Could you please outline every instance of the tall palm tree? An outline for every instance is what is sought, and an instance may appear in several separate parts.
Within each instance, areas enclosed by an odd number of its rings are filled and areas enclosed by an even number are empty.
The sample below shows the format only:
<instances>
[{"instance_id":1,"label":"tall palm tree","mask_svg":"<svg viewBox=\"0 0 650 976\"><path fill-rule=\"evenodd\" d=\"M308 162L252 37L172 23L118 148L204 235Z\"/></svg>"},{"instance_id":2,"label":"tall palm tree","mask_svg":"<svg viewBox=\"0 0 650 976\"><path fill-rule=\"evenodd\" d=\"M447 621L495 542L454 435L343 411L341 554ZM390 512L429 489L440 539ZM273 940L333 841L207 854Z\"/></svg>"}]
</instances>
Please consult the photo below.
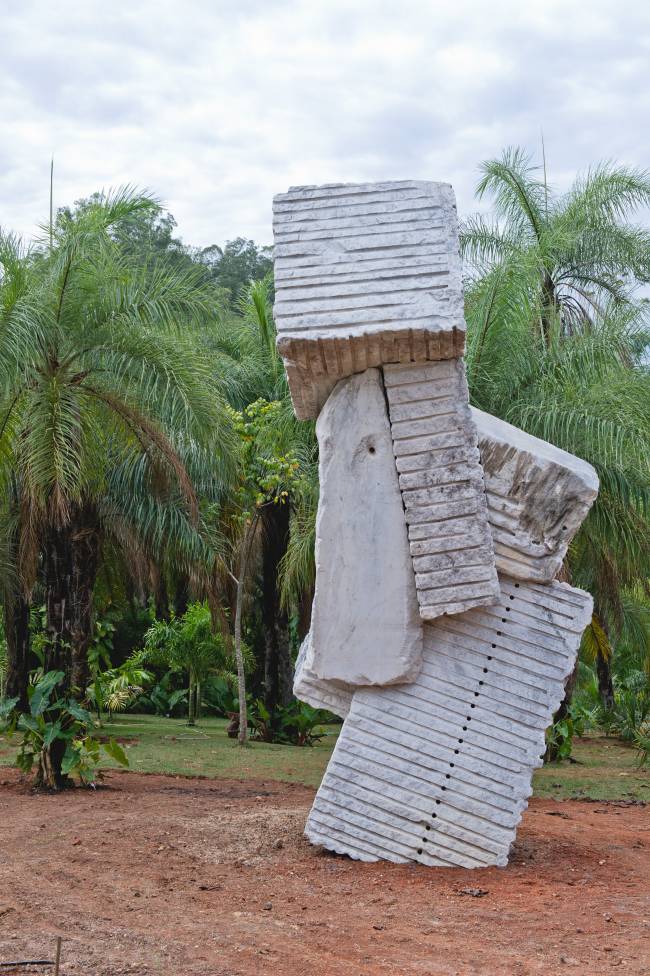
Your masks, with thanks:
<instances>
[{"instance_id":1,"label":"tall palm tree","mask_svg":"<svg viewBox=\"0 0 650 976\"><path fill-rule=\"evenodd\" d=\"M74 216L64 215L54 227L47 227L41 245L29 253L11 236L0 237L0 488L5 499L15 497L13 516L18 528L14 567L24 595L31 590L40 564L45 593L48 644L46 668L66 671L67 687L86 689L86 653L91 633L92 593L104 534L131 531L160 544L176 535L200 535L201 517L198 489L209 483L213 491L222 485L232 467L233 439L230 420L208 359L198 351L192 326L212 314L211 293L193 268L132 262L111 233L116 226L158 206L152 198L126 189L100 196Z\"/></svg>"},{"instance_id":2,"label":"tall palm tree","mask_svg":"<svg viewBox=\"0 0 650 976\"><path fill-rule=\"evenodd\" d=\"M466 311L468 326L467 366L472 400L478 406L591 462L598 471L601 485L599 497L569 553L567 571L573 581L593 592L596 612L588 639L596 649L601 694L606 704L611 704L610 644L622 631L629 602L627 592L650 579L650 385L647 304L638 296L637 285L650 282L650 233L626 222L636 208L650 204L650 174L603 164L580 176L568 193L556 195L520 149L509 149L498 159L483 163L477 194L493 196L495 218L472 217L462 227L461 244L468 272Z\"/></svg>"}]
</instances>

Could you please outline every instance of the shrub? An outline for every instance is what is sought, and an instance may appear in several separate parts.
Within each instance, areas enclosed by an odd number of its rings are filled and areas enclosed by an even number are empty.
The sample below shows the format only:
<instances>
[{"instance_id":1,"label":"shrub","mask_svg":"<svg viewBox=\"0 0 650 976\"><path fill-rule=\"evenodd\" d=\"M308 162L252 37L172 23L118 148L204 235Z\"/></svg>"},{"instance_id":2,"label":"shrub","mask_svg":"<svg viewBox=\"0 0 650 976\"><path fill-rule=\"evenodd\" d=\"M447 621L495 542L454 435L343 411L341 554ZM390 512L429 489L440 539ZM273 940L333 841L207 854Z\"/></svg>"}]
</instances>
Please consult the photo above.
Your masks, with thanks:
<instances>
[{"instance_id":1,"label":"shrub","mask_svg":"<svg viewBox=\"0 0 650 976\"><path fill-rule=\"evenodd\" d=\"M22 771L28 773L36 766L36 785L59 789L71 785L71 777L77 776L83 784L93 784L98 777L98 766L101 749L122 765L128 765L128 760L121 746L112 739L107 742L99 742L91 733L93 722L91 714L71 697L58 697L57 688L64 683L64 671L52 671L44 673L38 671L28 689L29 713L18 713L15 709L18 698L7 700L0 708L0 719L4 731L11 735L23 733L16 764Z\"/></svg>"},{"instance_id":2,"label":"shrub","mask_svg":"<svg viewBox=\"0 0 650 976\"><path fill-rule=\"evenodd\" d=\"M295 699L285 706L281 706L271 713L259 698L250 706L249 723L253 730L252 738L267 742L289 744L300 746L312 746L326 734L324 730L317 727L327 720L327 714Z\"/></svg>"}]
</instances>

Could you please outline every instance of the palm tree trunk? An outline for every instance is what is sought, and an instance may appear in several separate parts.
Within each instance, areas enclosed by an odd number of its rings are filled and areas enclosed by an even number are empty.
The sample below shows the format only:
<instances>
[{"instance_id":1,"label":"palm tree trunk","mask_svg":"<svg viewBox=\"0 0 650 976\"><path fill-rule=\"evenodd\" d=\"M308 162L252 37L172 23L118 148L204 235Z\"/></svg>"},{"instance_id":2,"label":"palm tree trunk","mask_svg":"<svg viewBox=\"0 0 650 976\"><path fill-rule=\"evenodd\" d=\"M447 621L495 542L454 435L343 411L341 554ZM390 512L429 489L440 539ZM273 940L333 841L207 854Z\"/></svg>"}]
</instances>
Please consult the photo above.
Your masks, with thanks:
<instances>
[{"instance_id":1,"label":"palm tree trunk","mask_svg":"<svg viewBox=\"0 0 650 976\"><path fill-rule=\"evenodd\" d=\"M17 707L22 711L28 711L28 702L27 691L29 679L29 664L30 648L29 617L30 605L24 598L19 586L8 588L4 598L4 623L7 646L7 675L5 693L8 698L18 698Z\"/></svg>"},{"instance_id":2,"label":"palm tree trunk","mask_svg":"<svg viewBox=\"0 0 650 976\"><path fill-rule=\"evenodd\" d=\"M548 345L550 339L553 319L557 313L557 303L554 283L550 275L545 273L542 283L543 307L541 322L542 322L542 332L545 344Z\"/></svg>"},{"instance_id":3,"label":"palm tree trunk","mask_svg":"<svg viewBox=\"0 0 650 976\"><path fill-rule=\"evenodd\" d=\"M602 703L605 709L610 710L614 707L615 702L613 685L611 667L611 659L606 657L598 650L596 657L596 667L599 692Z\"/></svg>"},{"instance_id":4,"label":"palm tree trunk","mask_svg":"<svg viewBox=\"0 0 650 976\"><path fill-rule=\"evenodd\" d=\"M169 621L170 617L169 604L169 598L164 574L156 564L152 562L151 567L151 576L156 619L160 620Z\"/></svg>"},{"instance_id":5,"label":"palm tree trunk","mask_svg":"<svg viewBox=\"0 0 650 976\"><path fill-rule=\"evenodd\" d=\"M175 616L178 618L182 617L187 611L189 603L189 580L186 574L182 574L175 581L173 603Z\"/></svg>"},{"instance_id":6,"label":"palm tree trunk","mask_svg":"<svg viewBox=\"0 0 650 976\"><path fill-rule=\"evenodd\" d=\"M201 718L201 684L199 680L197 680L195 686L195 713L197 721Z\"/></svg>"},{"instance_id":7,"label":"palm tree trunk","mask_svg":"<svg viewBox=\"0 0 650 976\"><path fill-rule=\"evenodd\" d=\"M44 671L61 670L65 676L60 691L63 695L76 694L83 699L85 695L88 675L87 652L92 635L92 596L98 564L99 540L95 514L91 507L75 509L65 524L51 524L46 533L44 548L44 566L47 644ZM49 751L50 776L57 788L67 786L67 778L60 772L66 743L56 739Z\"/></svg>"},{"instance_id":8,"label":"palm tree trunk","mask_svg":"<svg viewBox=\"0 0 650 976\"><path fill-rule=\"evenodd\" d=\"M93 594L99 562L99 528L95 510L89 505L80 510L74 528L72 552L72 582L73 596L71 633L72 639L72 658L71 679L73 688L78 689L79 696L84 699L90 678L88 662L88 651L93 635Z\"/></svg>"},{"instance_id":9,"label":"palm tree trunk","mask_svg":"<svg viewBox=\"0 0 650 976\"><path fill-rule=\"evenodd\" d=\"M195 718L195 684L194 671L190 667L189 676L188 712L188 726L195 726L196 723Z\"/></svg>"},{"instance_id":10,"label":"palm tree trunk","mask_svg":"<svg viewBox=\"0 0 650 976\"><path fill-rule=\"evenodd\" d=\"M239 722L238 741L241 746L245 745L247 740L247 724L246 681L241 637L242 625L242 608L249 551L257 524L257 512L247 526L242 543L241 549L239 571L236 590L236 601L234 631L234 640L238 682Z\"/></svg>"},{"instance_id":11,"label":"palm tree trunk","mask_svg":"<svg viewBox=\"0 0 650 976\"><path fill-rule=\"evenodd\" d=\"M594 615L594 625L600 627L603 633L603 640L598 642L595 660L599 694L603 707L609 711L614 707L615 703L611 665L613 652L609 629L606 620L606 616L601 607L597 605Z\"/></svg>"},{"instance_id":12,"label":"palm tree trunk","mask_svg":"<svg viewBox=\"0 0 650 976\"><path fill-rule=\"evenodd\" d=\"M282 609L278 584L278 572L280 563L287 550L289 538L289 505L270 505L262 514L264 532L262 600L262 621L265 655L264 667L265 707L273 714L279 705L287 705L292 699L293 672L288 614Z\"/></svg>"},{"instance_id":13,"label":"palm tree trunk","mask_svg":"<svg viewBox=\"0 0 650 976\"><path fill-rule=\"evenodd\" d=\"M59 689L60 695L70 694L72 665L70 650L72 643L73 568L71 529L68 525L51 525L46 532L44 547L44 567L46 626L47 641L44 660L44 671L62 671L65 679ZM52 743L48 754L43 753L38 779L58 789L66 788L67 780L61 769L66 743L57 739Z\"/></svg>"},{"instance_id":14,"label":"palm tree trunk","mask_svg":"<svg viewBox=\"0 0 650 976\"><path fill-rule=\"evenodd\" d=\"M554 724L566 718L569 714L573 696L577 683L579 668L579 661L577 658L573 670L565 682L565 692L564 697L558 709L553 717ZM544 757L544 762L556 762L559 758L557 745L549 744Z\"/></svg>"},{"instance_id":15,"label":"palm tree trunk","mask_svg":"<svg viewBox=\"0 0 650 976\"><path fill-rule=\"evenodd\" d=\"M73 570L72 543L70 525L63 526L51 525L47 531L44 549L45 602L47 643L44 664L44 671L62 670L66 676L61 690L67 692L71 685L71 659L70 650L72 642Z\"/></svg>"}]
</instances>

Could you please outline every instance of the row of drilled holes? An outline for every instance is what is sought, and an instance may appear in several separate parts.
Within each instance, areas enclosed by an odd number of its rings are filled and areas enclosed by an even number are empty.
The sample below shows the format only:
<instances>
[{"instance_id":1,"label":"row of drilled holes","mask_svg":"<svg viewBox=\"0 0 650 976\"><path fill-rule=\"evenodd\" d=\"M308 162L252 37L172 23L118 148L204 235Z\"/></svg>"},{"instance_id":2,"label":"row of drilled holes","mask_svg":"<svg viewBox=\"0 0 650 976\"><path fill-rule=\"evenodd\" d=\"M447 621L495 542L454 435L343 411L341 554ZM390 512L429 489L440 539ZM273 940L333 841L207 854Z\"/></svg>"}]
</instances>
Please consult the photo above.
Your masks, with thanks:
<instances>
[{"instance_id":1,"label":"row of drilled holes","mask_svg":"<svg viewBox=\"0 0 650 976\"><path fill-rule=\"evenodd\" d=\"M462 725L462 731L468 731L469 724ZM431 825L425 823L425 829L428 833L431 829ZM489 671L488 667L483 667L483 673L488 675ZM464 742L463 738L458 738L457 742L460 746ZM475 690L474 697L477 698L480 696L480 692ZM431 817L434 821L437 817L437 813L433 812ZM467 714L466 719L467 723L471 722L471 716ZM420 856L423 852L423 848L418 848L417 852ZM492 655L487 655L486 661L492 661ZM477 703L471 703L469 709L474 709ZM423 843L428 843L428 839L426 836L422 838ZM448 767L452 768L455 766L455 762L450 762ZM448 781L452 776L448 772L445 777ZM440 805L442 801L439 799L435 800L436 805ZM501 618L501 623L506 623L508 618ZM502 631L497 631L495 636L502 636ZM484 680L479 680L479 686L484 686ZM459 749L455 747L454 754L459 754ZM443 785L440 791L446 791L447 787ZM492 649L496 649L496 643L491 644ZM509 600L514 601L515 597L510 595ZM520 584L515 582L515 587L519 588ZM506 606L506 612L510 612L510 608Z\"/></svg>"}]
</instances>

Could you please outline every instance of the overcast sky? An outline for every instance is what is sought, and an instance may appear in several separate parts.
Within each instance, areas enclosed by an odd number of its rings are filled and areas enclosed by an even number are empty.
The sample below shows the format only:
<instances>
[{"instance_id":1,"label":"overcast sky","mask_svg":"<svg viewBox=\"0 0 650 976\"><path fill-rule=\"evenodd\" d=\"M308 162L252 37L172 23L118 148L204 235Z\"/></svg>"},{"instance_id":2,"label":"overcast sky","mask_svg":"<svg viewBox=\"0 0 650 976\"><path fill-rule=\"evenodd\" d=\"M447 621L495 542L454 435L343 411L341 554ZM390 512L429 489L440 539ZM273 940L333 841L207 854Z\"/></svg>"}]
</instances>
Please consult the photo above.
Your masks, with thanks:
<instances>
[{"instance_id":1,"label":"overcast sky","mask_svg":"<svg viewBox=\"0 0 650 976\"><path fill-rule=\"evenodd\" d=\"M3 39L0 63L0 225L30 235L48 210L49 156L55 157L55 205L63 205L100 188L129 182L155 191L175 216L184 242L205 246L241 235L270 242L271 196L292 184L414 178L446 180L455 186L461 214L472 210L478 163L510 144L524 145L539 156L543 128L550 180L563 189L588 164L607 157L640 167L650 166L650 5L637 0L542 0L183 0L0 0Z\"/></svg>"}]
</instances>

